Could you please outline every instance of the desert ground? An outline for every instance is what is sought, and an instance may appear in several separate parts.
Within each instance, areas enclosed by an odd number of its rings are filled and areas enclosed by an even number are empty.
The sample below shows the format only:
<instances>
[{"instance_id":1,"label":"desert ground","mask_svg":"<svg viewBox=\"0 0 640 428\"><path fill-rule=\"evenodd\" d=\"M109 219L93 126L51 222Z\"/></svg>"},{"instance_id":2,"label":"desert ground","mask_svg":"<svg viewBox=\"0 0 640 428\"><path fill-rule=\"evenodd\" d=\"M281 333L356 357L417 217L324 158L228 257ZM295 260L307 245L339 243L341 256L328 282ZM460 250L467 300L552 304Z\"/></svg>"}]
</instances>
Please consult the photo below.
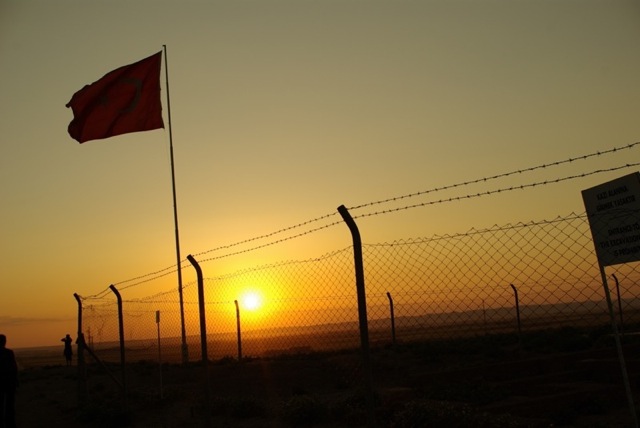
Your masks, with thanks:
<instances>
[{"instance_id":1,"label":"desert ground","mask_svg":"<svg viewBox=\"0 0 640 428\"><path fill-rule=\"evenodd\" d=\"M375 347L371 351L371 376L374 394L368 395L361 355L357 350L334 352L303 353L261 358L249 357L240 362L232 358L210 361L206 367L202 362L159 365L157 361L143 360L128 363L126 367L126 395L118 384L122 379L121 367L116 364L101 365L86 356L86 383L78 382L81 373L76 365L65 367L61 352L37 350L15 350L21 369L16 408L19 427L278 427L349 427L374 425L378 427L633 427L634 418L622 378L622 372L614 343L606 328L591 330L561 328L518 336L510 334ZM640 377L640 341L631 335L624 338L623 348L634 406L640 399L638 384Z\"/></svg>"}]
</instances>

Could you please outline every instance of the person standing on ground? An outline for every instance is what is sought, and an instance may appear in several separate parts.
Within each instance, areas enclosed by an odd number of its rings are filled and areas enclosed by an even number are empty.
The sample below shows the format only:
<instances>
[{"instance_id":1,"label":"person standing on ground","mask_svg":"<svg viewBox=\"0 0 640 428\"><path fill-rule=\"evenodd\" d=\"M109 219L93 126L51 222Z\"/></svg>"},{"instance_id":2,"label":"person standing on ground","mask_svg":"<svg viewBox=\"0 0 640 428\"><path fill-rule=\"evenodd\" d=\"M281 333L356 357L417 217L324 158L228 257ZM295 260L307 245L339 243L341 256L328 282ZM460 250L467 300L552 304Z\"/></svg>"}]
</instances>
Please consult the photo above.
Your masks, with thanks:
<instances>
[{"instance_id":1,"label":"person standing on ground","mask_svg":"<svg viewBox=\"0 0 640 428\"><path fill-rule=\"evenodd\" d=\"M68 333L64 338L61 339L62 342L64 342L64 349L63 354L65 358L66 362L66 365L69 366L72 364L72 357L73 353L72 348L72 339Z\"/></svg>"},{"instance_id":2,"label":"person standing on ground","mask_svg":"<svg viewBox=\"0 0 640 428\"><path fill-rule=\"evenodd\" d=\"M0 410L2 418L0 420L0 427L5 428L16 428L15 413L15 395L18 384L18 372L17 365L13 351L6 348L6 336L0 333Z\"/></svg>"}]
</instances>

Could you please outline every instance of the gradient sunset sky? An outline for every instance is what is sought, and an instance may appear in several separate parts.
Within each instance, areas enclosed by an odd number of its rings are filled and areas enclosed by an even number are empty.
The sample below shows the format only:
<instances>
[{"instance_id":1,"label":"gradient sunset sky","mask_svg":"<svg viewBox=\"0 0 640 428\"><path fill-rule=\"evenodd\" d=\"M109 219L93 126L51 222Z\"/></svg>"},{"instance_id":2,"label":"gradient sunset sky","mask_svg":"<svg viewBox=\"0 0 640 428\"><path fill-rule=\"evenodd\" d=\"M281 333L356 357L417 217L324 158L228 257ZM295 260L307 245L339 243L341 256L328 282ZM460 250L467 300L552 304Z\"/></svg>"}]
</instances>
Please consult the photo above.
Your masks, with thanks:
<instances>
[{"instance_id":1,"label":"gradient sunset sky","mask_svg":"<svg viewBox=\"0 0 640 428\"><path fill-rule=\"evenodd\" d=\"M335 211L340 204L351 206L551 162L640 141L640 5L637 1L565 0L318 0L111 0L0 0L0 196L1 263L0 332L8 335L9 347L57 345L66 332L75 337L77 305L72 293L93 294L116 282L175 264L168 128L79 144L66 133L73 114L65 105L76 91L114 69L137 61L167 47L182 256L260 235ZM475 217L462 210L428 218L429 226L410 232L427 234L584 211L579 191L635 169L606 176L593 176L560 188L551 187L515 203L494 205ZM395 235L394 231L378 230L366 237L373 241ZM639 160L637 149L624 154L632 163Z\"/></svg>"}]
</instances>

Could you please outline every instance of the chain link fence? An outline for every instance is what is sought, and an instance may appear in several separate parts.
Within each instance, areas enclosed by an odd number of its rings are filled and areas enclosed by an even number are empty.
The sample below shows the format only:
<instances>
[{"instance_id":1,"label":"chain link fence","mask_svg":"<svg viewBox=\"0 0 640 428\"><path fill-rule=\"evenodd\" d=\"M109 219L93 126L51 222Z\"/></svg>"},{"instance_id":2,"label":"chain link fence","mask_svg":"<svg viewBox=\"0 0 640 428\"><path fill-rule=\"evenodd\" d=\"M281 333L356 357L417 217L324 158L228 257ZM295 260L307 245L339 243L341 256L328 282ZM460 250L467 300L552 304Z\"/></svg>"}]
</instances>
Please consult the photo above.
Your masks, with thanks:
<instances>
[{"instance_id":1,"label":"chain link fence","mask_svg":"<svg viewBox=\"0 0 640 428\"><path fill-rule=\"evenodd\" d=\"M370 342L373 348L432 339L448 339L570 326L600 327L610 322L586 214L571 214L551 220L504 225L457 234L409 239L363 246ZM221 277L205 277L204 284L209 360L259 358L330 351L356 350L360 342L352 247L347 247L310 259L275 263L242 270ZM148 297L128 298L126 289L122 291L127 362L132 363L143 361L181 362L181 321L178 294L174 288ZM115 295L106 292L99 296L83 300L83 327L88 345L103 362L119 363L118 314ZM612 288L622 328L630 331L640 320L640 293L638 263L609 267L608 275L616 279L617 291ZM197 283L189 281L183 288L186 339L191 362L201 360L200 347ZM167 276L159 276L148 282L160 281Z\"/></svg>"},{"instance_id":2,"label":"chain link fence","mask_svg":"<svg viewBox=\"0 0 640 428\"><path fill-rule=\"evenodd\" d=\"M577 162L607 155L624 157L623 151L640 145L636 143L629 146L441 188L353 207L352 211L368 211L354 218L367 225L367 230L409 231L409 238L395 239L396 235L372 234L383 238L371 243L364 234L363 255L369 343L373 352L393 350L402 345L501 335L517 335L566 327L603 331L611 322L587 214L575 212L552 219L510 223L458 233L420 235L404 225L417 224L413 208L430 207L528 189L534 195L534 189L591 175L638 166L634 164L571 173L560 179L536 178L533 182L516 184L513 180L527 174L545 174L550 167L575 168ZM208 361L236 364L240 361L297 358L330 355L345 356L341 370L333 373L354 384L363 373L363 362L357 358L362 343L354 266L354 246L349 243L346 227L333 213L289 228L190 256L202 266ZM175 283L177 268L170 267L115 284L123 300L121 339L117 299L111 287L95 295L78 297L81 308L81 330L94 362L87 370L111 374L115 384L126 384L131 393L155 395L184 381L181 374L162 380L162 369L203 360L200 324L199 291L193 266L184 259L181 265L183 282L181 294ZM607 266L603 271L611 291L615 319L622 334L633 334L640 322L640 264L636 262ZM88 376L87 390L99 398L107 387L101 378ZM454 192L502 180L509 184L462 195ZM378 227L368 221L389 218L394 217L393 226ZM438 192L445 196L411 204L408 198L427 198ZM120 339L125 342L126 365L122 365ZM372 212L371 207L386 204L386 209ZM137 375L126 378L126 371L134 371ZM473 211L483 205L477 203L468 210ZM137 364L138 370L126 369Z\"/></svg>"}]
</instances>

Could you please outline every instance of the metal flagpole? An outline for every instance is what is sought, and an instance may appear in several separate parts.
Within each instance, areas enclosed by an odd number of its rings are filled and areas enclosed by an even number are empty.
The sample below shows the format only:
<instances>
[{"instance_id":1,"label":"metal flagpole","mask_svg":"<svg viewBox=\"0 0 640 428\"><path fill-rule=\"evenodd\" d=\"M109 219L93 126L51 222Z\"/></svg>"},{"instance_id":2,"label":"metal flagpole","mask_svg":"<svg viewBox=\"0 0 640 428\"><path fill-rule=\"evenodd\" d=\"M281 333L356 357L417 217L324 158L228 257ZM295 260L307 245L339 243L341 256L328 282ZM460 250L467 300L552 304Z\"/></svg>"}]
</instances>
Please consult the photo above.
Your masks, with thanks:
<instances>
[{"instance_id":1,"label":"metal flagpole","mask_svg":"<svg viewBox=\"0 0 640 428\"><path fill-rule=\"evenodd\" d=\"M170 150L171 170L172 182L175 235L176 249L177 265L178 285L180 309L181 328L182 348L182 359L183 363L188 363L188 347L186 341L186 334L184 318L183 289L182 280L180 251L178 221L175 175L172 134L169 86L168 69L167 50L166 45L163 45L165 64L166 92L167 92L167 107L169 127Z\"/></svg>"}]
</instances>

